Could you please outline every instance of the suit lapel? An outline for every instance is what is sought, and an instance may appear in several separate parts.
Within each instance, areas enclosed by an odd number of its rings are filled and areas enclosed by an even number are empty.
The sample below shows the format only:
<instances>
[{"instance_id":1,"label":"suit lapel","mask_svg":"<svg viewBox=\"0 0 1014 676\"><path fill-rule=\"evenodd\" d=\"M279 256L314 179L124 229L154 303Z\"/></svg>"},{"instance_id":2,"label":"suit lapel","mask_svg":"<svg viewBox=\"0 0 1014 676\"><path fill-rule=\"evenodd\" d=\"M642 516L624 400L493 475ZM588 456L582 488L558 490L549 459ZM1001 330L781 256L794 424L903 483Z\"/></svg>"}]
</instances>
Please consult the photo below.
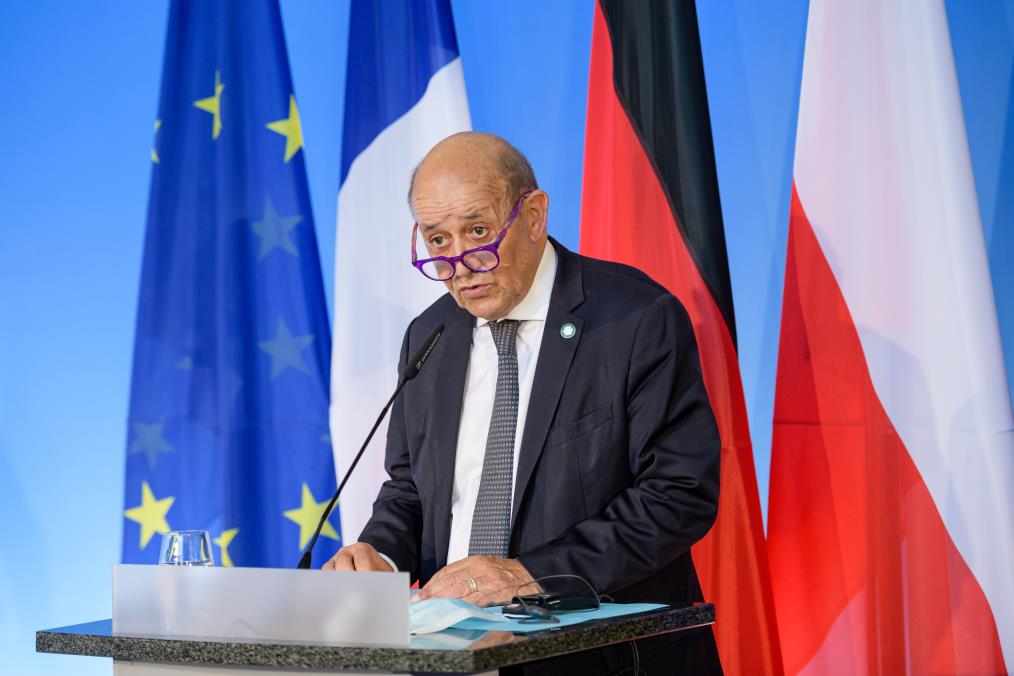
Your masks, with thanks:
<instances>
[{"instance_id":1,"label":"suit lapel","mask_svg":"<svg viewBox=\"0 0 1014 676\"><path fill-rule=\"evenodd\" d=\"M540 457L575 354L582 336L583 319L572 312L584 300L580 259L551 239L558 255L557 273L543 335L531 393L519 456L512 508L511 525L512 529L531 477Z\"/></svg>"},{"instance_id":2,"label":"suit lapel","mask_svg":"<svg viewBox=\"0 0 1014 676\"><path fill-rule=\"evenodd\" d=\"M446 564L450 527L452 493L456 451L462 405L462 400L470 352L474 317L463 311L445 330L442 357L438 363L436 385L431 412L434 423L428 428L431 435L429 440L430 456L429 470L434 488L432 497L437 565L438 570Z\"/></svg>"}]
</instances>

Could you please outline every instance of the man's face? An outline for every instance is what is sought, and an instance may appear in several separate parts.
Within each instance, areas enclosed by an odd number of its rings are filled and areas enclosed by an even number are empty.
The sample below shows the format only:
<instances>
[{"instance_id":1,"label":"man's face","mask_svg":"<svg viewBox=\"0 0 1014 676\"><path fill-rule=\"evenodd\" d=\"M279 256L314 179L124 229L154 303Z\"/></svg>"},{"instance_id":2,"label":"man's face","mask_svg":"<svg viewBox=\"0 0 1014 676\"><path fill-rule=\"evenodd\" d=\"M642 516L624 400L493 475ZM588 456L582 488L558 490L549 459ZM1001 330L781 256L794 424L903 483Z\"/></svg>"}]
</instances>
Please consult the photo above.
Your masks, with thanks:
<instances>
[{"instance_id":1,"label":"man's face","mask_svg":"<svg viewBox=\"0 0 1014 676\"><path fill-rule=\"evenodd\" d=\"M429 257L439 256L454 257L464 251L492 243L506 222L519 195L506 196L502 182L456 171L420 172L413 190L413 210ZM500 320L523 299L532 285L541 253L540 243L544 243L529 226L530 215L523 208L499 247L500 264L494 270L487 272L473 272L461 263L457 263L455 276L444 283L458 304L474 316L490 320Z\"/></svg>"}]
</instances>

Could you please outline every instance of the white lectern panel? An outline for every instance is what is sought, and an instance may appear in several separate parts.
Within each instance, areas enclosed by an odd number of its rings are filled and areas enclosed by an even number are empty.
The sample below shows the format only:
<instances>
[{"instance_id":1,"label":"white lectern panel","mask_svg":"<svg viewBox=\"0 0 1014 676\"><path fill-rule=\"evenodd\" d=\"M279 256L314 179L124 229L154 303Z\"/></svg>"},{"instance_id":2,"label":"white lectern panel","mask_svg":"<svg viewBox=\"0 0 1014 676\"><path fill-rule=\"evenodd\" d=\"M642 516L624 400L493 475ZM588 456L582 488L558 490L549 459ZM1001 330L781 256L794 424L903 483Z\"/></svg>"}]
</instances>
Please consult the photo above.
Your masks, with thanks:
<instances>
[{"instance_id":1,"label":"white lectern panel","mask_svg":"<svg viewBox=\"0 0 1014 676\"><path fill-rule=\"evenodd\" d=\"M264 639L329 644L350 644L405 647L409 646L409 576L405 573L329 572L314 570L165 566L114 564L112 628L114 634L232 639Z\"/></svg>"}]
</instances>

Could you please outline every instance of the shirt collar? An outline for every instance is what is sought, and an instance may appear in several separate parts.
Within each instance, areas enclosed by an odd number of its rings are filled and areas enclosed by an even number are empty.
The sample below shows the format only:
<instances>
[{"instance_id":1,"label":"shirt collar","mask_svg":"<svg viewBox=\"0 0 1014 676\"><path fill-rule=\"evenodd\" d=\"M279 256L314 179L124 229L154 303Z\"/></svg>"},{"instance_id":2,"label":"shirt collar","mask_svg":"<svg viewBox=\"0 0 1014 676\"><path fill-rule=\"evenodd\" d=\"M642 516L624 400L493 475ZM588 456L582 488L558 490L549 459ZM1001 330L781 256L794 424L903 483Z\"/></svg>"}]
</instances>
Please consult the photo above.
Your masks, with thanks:
<instances>
[{"instance_id":1,"label":"shirt collar","mask_svg":"<svg viewBox=\"0 0 1014 676\"><path fill-rule=\"evenodd\" d=\"M547 316L557 269L557 255L553 246L547 240L532 286L523 300L506 315L505 319L545 321ZM476 326L481 327L489 323L488 319L476 318Z\"/></svg>"}]
</instances>

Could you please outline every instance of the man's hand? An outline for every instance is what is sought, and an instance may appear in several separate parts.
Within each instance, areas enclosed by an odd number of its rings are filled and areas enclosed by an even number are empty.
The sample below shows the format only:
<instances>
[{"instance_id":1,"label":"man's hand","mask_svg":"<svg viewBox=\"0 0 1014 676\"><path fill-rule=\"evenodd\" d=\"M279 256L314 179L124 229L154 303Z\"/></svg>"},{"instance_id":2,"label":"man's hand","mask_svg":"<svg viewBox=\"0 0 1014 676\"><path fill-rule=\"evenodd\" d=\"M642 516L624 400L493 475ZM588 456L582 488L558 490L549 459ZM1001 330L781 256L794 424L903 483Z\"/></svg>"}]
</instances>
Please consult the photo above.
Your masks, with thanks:
<instances>
[{"instance_id":1,"label":"man's hand","mask_svg":"<svg viewBox=\"0 0 1014 676\"><path fill-rule=\"evenodd\" d=\"M344 571L371 571L394 572L389 563L385 561L371 545L362 542L357 543L344 547L322 567L323 570Z\"/></svg>"},{"instance_id":2,"label":"man's hand","mask_svg":"<svg viewBox=\"0 0 1014 676\"><path fill-rule=\"evenodd\" d=\"M421 600L432 598L459 598L479 606L498 605L508 603L517 592L518 588L532 582L532 577L528 572L517 560L483 556L471 556L449 565L437 572L421 590L417 598ZM538 586L533 584L523 590L523 594L538 591Z\"/></svg>"}]
</instances>

